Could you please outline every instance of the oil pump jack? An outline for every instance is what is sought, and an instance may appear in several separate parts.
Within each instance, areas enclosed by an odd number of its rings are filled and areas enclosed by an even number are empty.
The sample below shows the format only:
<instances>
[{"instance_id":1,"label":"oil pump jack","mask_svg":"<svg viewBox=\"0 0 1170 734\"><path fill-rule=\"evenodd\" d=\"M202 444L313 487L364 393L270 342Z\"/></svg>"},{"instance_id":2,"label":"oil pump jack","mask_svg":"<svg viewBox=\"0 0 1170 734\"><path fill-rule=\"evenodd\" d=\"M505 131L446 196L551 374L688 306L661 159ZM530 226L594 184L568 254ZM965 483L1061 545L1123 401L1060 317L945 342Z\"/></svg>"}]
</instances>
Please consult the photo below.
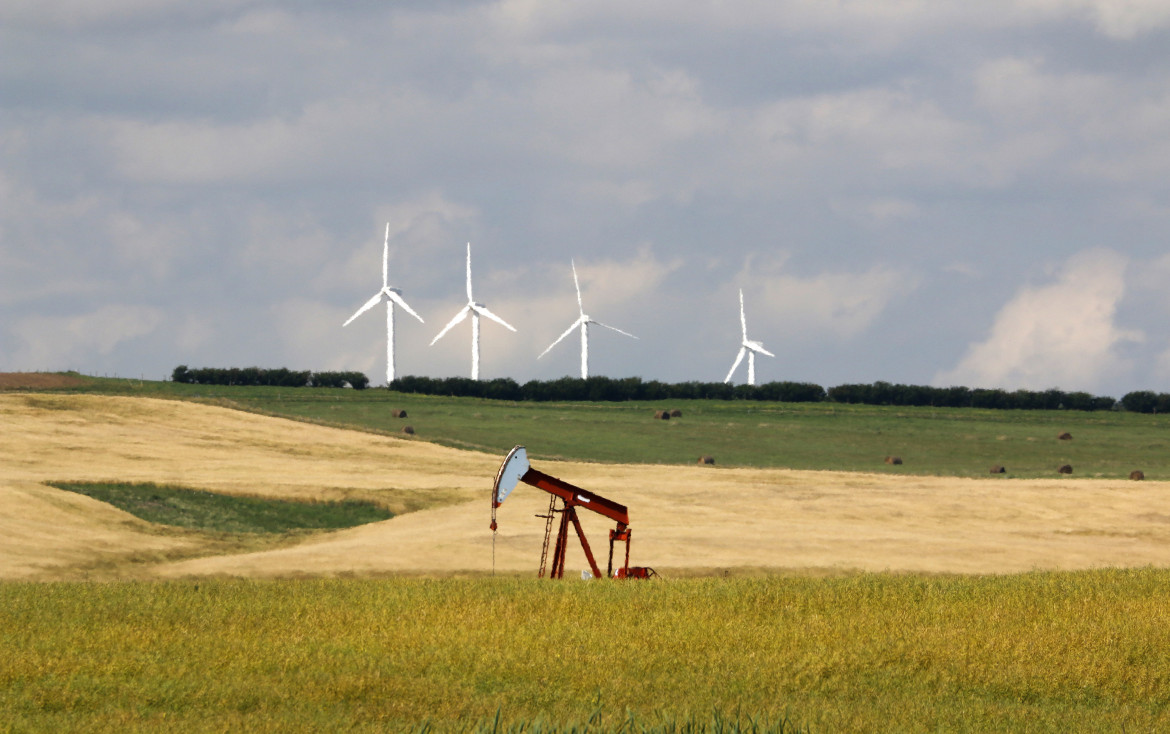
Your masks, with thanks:
<instances>
[{"instance_id":1,"label":"oil pump jack","mask_svg":"<svg viewBox=\"0 0 1170 734\"><path fill-rule=\"evenodd\" d=\"M532 468L528 460L525 447L516 445L508 454L497 473L492 492L491 529L497 531L496 511L520 481L547 492L551 495L547 514L536 516L546 519L544 540L538 577L544 577L554 519L559 515L560 519L548 576L552 578L563 578L570 524L576 532L594 578L602 577L577 515L577 508L588 509L616 522L616 528L609 531L609 560L605 577L626 578L647 578L658 575L651 568L629 566L630 527L628 511L625 506ZM617 542L625 542L624 563L614 572L614 547Z\"/></svg>"}]
</instances>

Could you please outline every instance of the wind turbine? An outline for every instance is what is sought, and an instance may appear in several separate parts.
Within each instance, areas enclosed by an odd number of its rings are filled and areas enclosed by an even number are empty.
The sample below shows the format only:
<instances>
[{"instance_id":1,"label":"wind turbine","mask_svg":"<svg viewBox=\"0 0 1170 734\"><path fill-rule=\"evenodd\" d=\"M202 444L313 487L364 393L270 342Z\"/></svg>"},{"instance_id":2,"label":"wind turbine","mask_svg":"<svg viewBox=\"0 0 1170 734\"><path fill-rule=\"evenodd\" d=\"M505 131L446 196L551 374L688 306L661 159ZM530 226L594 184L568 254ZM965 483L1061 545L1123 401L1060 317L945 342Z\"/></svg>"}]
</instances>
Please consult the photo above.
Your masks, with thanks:
<instances>
[{"instance_id":1,"label":"wind turbine","mask_svg":"<svg viewBox=\"0 0 1170 734\"><path fill-rule=\"evenodd\" d=\"M493 313L484 304L475 302L472 291L470 242L467 246L466 277L466 287L468 302L431 342L432 346L452 328L471 315L472 321L471 355L472 359L471 379L479 380L479 367L480 357L479 353L480 337L479 316L484 316L515 332L515 328Z\"/></svg>"},{"instance_id":2,"label":"wind turbine","mask_svg":"<svg viewBox=\"0 0 1170 734\"><path fill-rule=\"evenodd\" d=\"M389 250L388 243L390 226L387 222L382 265L382 288L362 306L343 324L343 328L363 313L372 308L384 299L386 303L387 343L387 387L395 379L394 332L394 309L395 303L421 322L424 321L402 298L400 289L390 287L388 283L388 264Z\"/></svg>"},{"instance_id":3,"label":"wind turbine","mask_svg":"<svg viewBox=\"0 0 1170 734\"><path fill-rule=\"evenodd\" d=\"M557 344L564 339L575 329L580 327L581 350L581 379L588 379L588 328L590 324L595 324L632 338L637 339L637 337L624 331L592 319L585 314L577 274L575 268L575 262L571 261L579 308L579 318L543 352L539 355L538 359L544 356Z\"/></svg>"},{"instance_id":4,"label":"wind turbine","mask_svg":"<svg viewBox=\"0 0 1170 734\"><path fill-rule=\"evenodd\" d=\"M725 384L730 382L732 375L743 359L746 353L748 357L748 385L755 385L755 354L760 353L772 357L776 356L764 349L762 344L756 341L749 340L747 336L742 288L739 292L740 310L740 316L742 331L742 338L741 347L735 360L724 382Z\"/></svg>"}]
</instances>

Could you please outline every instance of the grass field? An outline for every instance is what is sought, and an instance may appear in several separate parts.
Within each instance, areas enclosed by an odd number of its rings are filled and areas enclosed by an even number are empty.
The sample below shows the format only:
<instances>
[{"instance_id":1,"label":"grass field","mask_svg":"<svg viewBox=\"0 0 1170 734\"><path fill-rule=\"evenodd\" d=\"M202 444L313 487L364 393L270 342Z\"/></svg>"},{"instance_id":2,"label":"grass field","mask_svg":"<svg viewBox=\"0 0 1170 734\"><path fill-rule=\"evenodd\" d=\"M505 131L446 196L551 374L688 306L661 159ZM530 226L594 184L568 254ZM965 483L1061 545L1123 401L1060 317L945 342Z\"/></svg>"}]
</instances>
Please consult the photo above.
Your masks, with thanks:
<instances>
[{"instance_id":1,"label":"grass field","mask_svg":"<svg viewBox=\"0 0 1170 734\"><path fill-rule=\"evenodd\" d=\"M716 732L714 712L731 721L782 722L813 731L1165 731L1170 725L1170 572L1137 570L980 577L925 577L871 574L816 579L795 577L631 583L544 583L534 580L350 580L0 585L0 647L9 653L0 659L0 716L11 730L354 731L490 729L498 710L504 728L542 723L550 730L595 721L590 731L680 730L688 722Z\"/></svg>"},{"instance_id":2,"label":"grass field","mask_svg":"<svg viewBox=\"0 0 1170 734\"><path fill-rule=\"evenodd\" d=\"M346 528L391 518L392 513L369 502L344 501L340 502L292 501L234 496L220 493L147 483L84 482L80 483L56 482L53 487L85 495L112 505L150 523L221 533L265 533L278 534Z\"/></svg>"},{"instance_id":3,"label":"grass field","mask_svg":"<svg viewBox=\"0 0 1170 734\"><path fill-rule=\"evenodd\" d=\"M1125 412L1027 411L891 407L818 403L790 404L737 401L676 401L669 403L524 403L402 394L379 389L359 391L327 389L225 387L84 377L84 384L66 388L86 392L199 400L269 414L397 435L410 424L420 439L452 447L504 453L516 444L527 445L532 457L616 463L691 464L704 454L714 456L718 465L985 478L994 464L1006 467L1006 476L1026 478L1054 477L1062 464L1073 466L1073 477L1126 478L1135 469L1152 479L1170 479L1170 418ZM654 421L655 409L680 408L682 419ZM886 455L904 459L899 467L884 464ZM408 419L392 418L392 409L406 409ZM1073 434L1071 442L1056 439L1063 431Z\"/></svg>"},{"instance_id":4,"label":"grass field","mask_svg":"<svg viewBox=\"0 0 1170 734\"><path fill-rule=\"evenodd\" d=\"M238 389L81 378L0 393L0 505L0 731L951 731L1170 731L1170 484L1161 417L1114 413L1009 413L741 403L530 405L346 391ZM667 579L633 583L533 580L547 499L520 487L501 509L498 538L488 530L487 490L503 453L515 443L527 443L539 467L630 506L635 564L657 566ZM265 540L242 534L167 528L53 484L177 485L238 498L370 503L396 516L352 528ZM654 421L652 408L680 407L681 420ZM590 538L604 538L605 525L583 518ZM697 453L716 454L716 468L694 466ZM1074 464L1074 476L1057 478L1050 464ZM1142 468L1152 481L1123 480L1131 468ZM987 476L990 462L1007 465L1008 477ZM880 462L887 453L903 456L902 467ZM389 417L391 407L409 411L406 422ZM569 573L584 565L573 545ZM416 438L401 437L403 422L416 426Z\"/></svg>"}]
</instances>

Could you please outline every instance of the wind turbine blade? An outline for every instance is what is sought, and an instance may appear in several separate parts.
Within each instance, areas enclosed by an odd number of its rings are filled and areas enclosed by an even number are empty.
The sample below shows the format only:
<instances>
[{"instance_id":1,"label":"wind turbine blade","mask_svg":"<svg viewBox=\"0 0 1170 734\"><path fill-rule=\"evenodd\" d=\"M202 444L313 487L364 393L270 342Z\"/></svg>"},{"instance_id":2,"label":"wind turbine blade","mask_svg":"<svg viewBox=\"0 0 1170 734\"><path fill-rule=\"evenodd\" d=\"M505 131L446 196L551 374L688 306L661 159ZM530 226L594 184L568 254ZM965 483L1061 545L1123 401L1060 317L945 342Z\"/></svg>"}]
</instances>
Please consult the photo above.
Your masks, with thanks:
<instances>
[{"instance_id":1,"label":"wind turbine blade","mask_svg":"<svg viewBox=\"0 0 1170 734\"><path fill-rule=\"evenodd\" d=\"M472 292L471 260L470 244L468 241L467 246L466 271L466 290L469 304L474 302Z\"/></svg>"},{"instance_id":2,"label":"wind turbine blade","mask_svg":"<svg viewBox=\"0 0 1170 734\"><path fill-rule=\"evenodd\" d=\"M432 345L436 342L452 328L464 320L465 320L471 310L470 306L464 306L456 315L439 333L432 341L430 344Z\"/></svg>"},{"instance_id":3,"label":"wind turbine blade","mask_svg":"<svg viewBox=\"0 0 1170 734\"><path fill-rule=\"evenodd\" d=\"M775 355L765 349L760 344L756 343L755 347L752 351L772 357L775 357Z\"/></svg>"},{"instance_id":4,"label":"wind turbine blade","mask_svg":"<svg viewBox=\"0 0 1170 734\"><path fill-rule=\"evenodd\" d=\"M388 298L422 323L426 323L405 301L399 294L387 288L384 292Z\"/></svg>"},{"instance_id":5,"label":"wind turbine blade","mask_svg":"<svg viewBox=\"0 0 1170 734\"><path fill-rule=\"evenodd\" d=\"M387 222L385 233L384 248L382 268L383 284L383 288L388 288L388 265L389 249L388 244L390 224Z\"/></svg>"},{"instance_id":6,"label":"wind turbine blade","mask_svg":"<svg viewBox=\"0 0 1170 734\"><path fill-rule=\"evenodd\" d=\"M724 381L725 384L729 382L733 374L743 359L747 351L746 347L741 347L739 352L727 376Z\"/></svg>"},{"instance_id":7,"label":"wind turbine blade","mask_svg":"<svg viewBox=\"0 0 1170 734\"><path fill-rule=\"evenodd\" d=\"M636 339L639 338L635 336L615 327L596 321L592 321L591 323L611 330L629 337Z\"/></svg>"},{"instance_id":8,"label":"wind turbine blade","mask_svg":"<svg viewBox=\"0 0 1170 734\"><path fill-rule=\"evenodd\" d=\"M381 291L370 299L362 306L343 324L343 328L356 319L358 316L372 308L380 302L383 293Z\"/></svg>"},{"instance_id":9,"label":"wind turbine blade","mask_svg":"<svg viewBox=\"0 0 1170 734\"><path fill-rule=\"evenodd\" d=\"M575 269L575 262L571 259L571 263L576 291L580 314L584 316L583 304L577 273Z\"/></svg>"},{"instance_id":10,"label":"wind turbine blade","mask_svg":"<svg viewBox=\"0 0 1170 734\"><path fill-rule=\"evenodd\" d=\"M542 357L550 351L555 346L568 336L583 323L579 318L547 348L538 356L538 359Z\"/></svg>"},{"instance_id":11,"label":"wind turbine blade","mask_svg":"<svg viewBox=\"0 0 1170 734\"><path fill-rule=\"evenodd\" d=\"M488 318L493 320L512 331L515 332L515 328L483 306L478 304L471 304L470 308L474 309L478 313Z\"/></svg>"},{"instance_id":12,"label":"wind turbine blade","mask_svg":"<svg viewBox=\"0 0 1170 734\"><path fill-rule=\"evenodd\" d=\"M746 322L742 289L739 290L740 311L740 315L742 331L742 337L745 342L747 339Z\"/></svg>"}]
</instances>

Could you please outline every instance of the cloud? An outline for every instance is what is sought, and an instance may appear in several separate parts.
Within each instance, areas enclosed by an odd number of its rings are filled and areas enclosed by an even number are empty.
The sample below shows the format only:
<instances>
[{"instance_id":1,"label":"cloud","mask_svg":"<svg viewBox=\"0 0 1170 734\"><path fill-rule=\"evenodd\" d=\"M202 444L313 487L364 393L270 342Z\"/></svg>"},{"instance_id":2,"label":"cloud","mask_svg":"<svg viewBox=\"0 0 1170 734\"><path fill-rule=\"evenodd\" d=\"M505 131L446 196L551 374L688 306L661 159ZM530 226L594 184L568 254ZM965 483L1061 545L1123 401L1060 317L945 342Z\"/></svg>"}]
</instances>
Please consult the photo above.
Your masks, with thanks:
<instances>
[{"instance_id":1,"label":"cloud","mask_svg":"<svg viewBox=\"0 0 1170 734\"><path fill-rule=\"evenodd\" d=\"M38 369L87 368L94 362L94 355L109 356L128 341L149 335L164 321L164 314L154 307L123 305L106 305L90 313L60 317L34 316L18 321L12 328L17 347L5 361L14 369L25 370Z\"/></svg>"},{"instance_id":2,"label":"cloud","mask_svg":"<svg viewBox=\"0 0 1170 734\"><path fill-rule=\"evenodd\" d=\"M773 334L815 336L821 339L848 340L868 329L880 318L894 299L906 296L917 288L921 277L912 272L876 265L859 272L828 271L805 276L785 272L787 257L752 257L734 281L743 287L750 335L766 330ZM737 303L737 297L733 288L730 296L722 296L730 303Z\"/></svg>"},{"instance_id":3,"label":"cloud","mask_svg":"<svg viewBox=\"0 0 1170 734\"><path fill-rule=\"evenodd\" d=\"M1048 285L1024 287L999 311L987 340L969 346L966 354L954 368L937 374L932 383L939 385L961 385L1015 389L1042 389L1055 388L1091 390L1128 366L1118 354L1118 347L1127 341L1141 341L1145 336L1139 331L1120 328L1115 322L1115 312L1126 291L1125 274L1127 259L1116 252L1101 249L1081 252L1067 261L1054 282Z\"/></svg>"},{"instance_id":4,"label":"cloud","mask_svg":"<svg viewBox=\"0 0 1170 734\"><path fill-rule=\"evenodd\" d=\"M1081 6L1093 17L1099 30L1111 38L1122 40L1163 29L1170 25L1170 6L1162 0L1067 0L1066 5L1074 7Z\"/></svg>"},{"instance_id":5,"label":"cloud","mask_svg":"<svg viewBox=\"0 0 1170 734\"><path fill-rule=\"evenodd\" d=\"M61 28L72 29L90 27L175 23L180 22L209 22L258 4L262 0L210 0L196 4L187 3L182 0L106 0L96 3L80 0L8 0L0 6L0 21L34 27Z\"/></svg>"}]
</instances>

